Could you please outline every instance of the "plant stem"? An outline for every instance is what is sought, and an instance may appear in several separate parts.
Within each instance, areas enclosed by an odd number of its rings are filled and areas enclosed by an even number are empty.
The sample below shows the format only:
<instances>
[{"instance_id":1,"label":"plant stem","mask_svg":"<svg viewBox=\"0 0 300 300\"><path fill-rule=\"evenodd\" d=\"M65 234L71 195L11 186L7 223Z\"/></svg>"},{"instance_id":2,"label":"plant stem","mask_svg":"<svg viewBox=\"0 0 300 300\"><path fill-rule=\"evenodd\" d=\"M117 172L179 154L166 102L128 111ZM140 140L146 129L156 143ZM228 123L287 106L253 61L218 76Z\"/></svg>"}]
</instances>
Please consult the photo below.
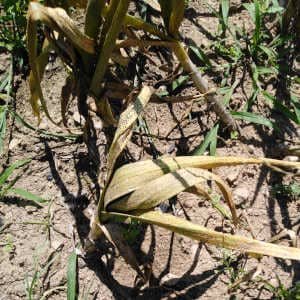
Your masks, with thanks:
<instances>
[{"instance_id":1,"label":"plant stem","mask_svg":"<svg viewBox=\"0 0 300 300\"><path fill-rule=\"evenodd\" d=\"M183 69L190 74L194 83L196 87L200 92L204 94L206 100L213 108L216 113L220 118L224 124L231 128L235 130L239 129L235 121L218 98L214 89L209 89L208 81L204 79L198 69L194 64L189 57L182 44L178 41L173 44L175 44L173 49L175 54L182 65Z\"/></svg>"},{"instance_id":2,"label":"plant stem","mask_svg":"<svg viewBox=\"0 0 300 300\"><path fill-rule=\"evenodd\" d=\"M129 0L117 1L119 0L112 0L111 5L116 2L118 2L118 5L112 18L111 25L105 37L105 40L99 54L99 57L94 75L91 83L90 90L93 95L98 99L101 94L102 88L101 84L105 74L110 56L115 46L115 43L120 31L129 6Z\"/></svg>"},{"instance_id":3,"label":"plant stem","mask_svg":"<svg viewBox=\"0 0 300 300\"><path fill-rule=\"evenodd\" d=\"M95 45L96 44L100 29L100 28L102 21L101 15L102 11L105 6L105 1L103 0L88 0L86 11L84 33L95 41ZM82 51L82 54L85 71L89 74L92 74L93 70L92 69L93 60L93 56L89 54Z\"/></svg>"}]
</instances>

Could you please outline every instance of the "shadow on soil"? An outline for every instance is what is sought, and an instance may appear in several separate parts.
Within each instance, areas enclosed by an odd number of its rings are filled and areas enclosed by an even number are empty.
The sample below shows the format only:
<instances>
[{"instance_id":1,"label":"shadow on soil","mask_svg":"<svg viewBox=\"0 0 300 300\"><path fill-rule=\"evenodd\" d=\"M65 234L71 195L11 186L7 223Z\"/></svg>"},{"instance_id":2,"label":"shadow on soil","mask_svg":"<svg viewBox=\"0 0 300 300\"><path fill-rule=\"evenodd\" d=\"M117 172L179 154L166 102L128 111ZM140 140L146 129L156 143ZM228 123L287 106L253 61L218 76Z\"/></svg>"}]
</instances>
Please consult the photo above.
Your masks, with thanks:
<instances>
[{"instance_id":1,"label":"shadow on soil","mask_svg":"<svg viewBox=\"0 0 300 300\"><path fill-rule=\"evenodd\" d=\"M195 299L200 297L208 289L212 286L222 272L222 266L204 272L200 274L192 274L196 267L203 245L199 245L189 269L179 278L171 279L176 284L165 284L161 285L161 279L170 272L173 249L174 234L172 234L169 247L169 254L168 259L163 271L157 277L149 271L149 285L145 288L141 288L142 285L137 278L135 287L124 286L116 280L112 274L115 266L115 258L118 256L114 247L106 239L101 239L96 245L96 251L83 258L88 268L94 271L100 281L110 289L116 299L158 299L165 298L172 294L173 299ZM78 191L76 195L69 192L55 165L53 154L50 147L46 141L44 141L45 151L45 157L49 164L54 181L59 188L75 219L77 232L83 246L90 230L90 221L83 213L84 209L88 206L89 202L86 196L81 195L82 187L80 176L82 172L87 171L90 165L88 161L82 162L88 157L83 157L75 164L78 183ZM156 244L156 240L154 228L150 225L151 235L151 242L148 253L144 253L140 248L145 236L147 225L141 225L139 229L139 234L132 247L140 264L150 270L154 259L154 255ZM89 176L96 182L92 175Z\"/></svg>"}]
</instances>

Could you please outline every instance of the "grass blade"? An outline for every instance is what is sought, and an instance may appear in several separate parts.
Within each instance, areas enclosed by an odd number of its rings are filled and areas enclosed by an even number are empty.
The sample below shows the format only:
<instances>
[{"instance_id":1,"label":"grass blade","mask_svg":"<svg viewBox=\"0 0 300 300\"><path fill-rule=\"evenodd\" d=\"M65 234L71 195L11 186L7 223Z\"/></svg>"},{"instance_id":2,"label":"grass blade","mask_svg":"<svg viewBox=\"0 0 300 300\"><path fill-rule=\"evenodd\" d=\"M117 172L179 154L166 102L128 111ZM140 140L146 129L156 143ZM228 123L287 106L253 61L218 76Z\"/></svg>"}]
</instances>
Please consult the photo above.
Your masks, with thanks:
<instances>
[{"instance_id":1,"label":"grass blade","mask_svg":"<svg viewBox=\"0 0 300 300\"><path fill-rule=\"evenodd\" d=\"M194 151L193 155L203 155L209 145L210 147L210 155L214 156L216 152L217 133L219 128L219 124L218 124L212 128L205 137L204 141L203 142L199 148Z\"/></svg>"},{"instance_id":2,"label":"grass blade","mask_svg":"<svg viewBox=\"0 0 300 300\"><path fill-rule=\"evenodd\" d=\"M255 113L245 112L234 112L234 111L230 113L235 117L233 118L245 120L243 121L254 123L266 126L269 128L271 128L278 129L276 125L271 121L259 115L253 114Z\"/></svg>"},{"instance_id":3,"label":"grass blade","mask_svg":"<svg viewBox=\"0 0 300 300\"><path fill-rule=\"evenodd\" d=\"M7 110L6 106L0 106L0 154L2 153L4 145L4 141L6 132L6 120Z\"/></svg>"},{"instance_id":4,"label":"grass blade","mask_svg":"<svg viewBox=\"0 0 300 300\"><path fill-rule=\"evenodd\" d=\"M295 112L294 112L278 100L273 96L267 92L265 91L262 92L262 93L265 98L266 99L268 100L274 105L275 109L279 110L284 116L298 124L300 124L300 120L297 116L297 110L295 109L294 108ZM292 104L293 106L293 103Z\"/></svg>"},{"instance_id":5,"label":"grass blade","mask_svg":"<svg viewBox=\"0 0 300 300\"><path fill-rule=\"evenodd\" d=\"M229 0L221 0L221 4L220 2L221 8L221 22L223 34L225 34L228 27L228 23L229 9Z\"/></svg>"},{"instance_id":6,"label":"grass blade","mask_svg":"<svg viewBox=\"0 0 300 300\"><path fill-rule=\"evenodd\" d=\"M4 184L11 174L18 168L23 166L27 164L32 160L30 159L23 159L25 160L21 160L17 161L4 170L0 175L0 187Z\"/></svg>"},{"instance_id":7,"label":"grass blade","mask_svg":"<svg viewBox=\"0 0 300 300\"><path fill-rule=\"evenodd\" d=\"M68 261L67 272L67 300L76 300L76 299L77 291L76 293L77 287L77 255L75 251L73 251L69 257Z\"/></svg>"},{"instance_id":8,"label":"grass blade","mask_svg":"<svg viewBox=\"0 0 300 300\"><path fill-rule=\"evenodd\" d=\"M15 194L23 198L23 199L31 201L35 203L40 206L41 203L45 203L48 202L48 201L39 196L36 195L21 188L10 188L8 192L14 193Z\"/></svg>"},{"instance_id":9,"label":"grass blade","mask_svg":"<svg viewBox=\"0 0 300 300\"><path fill-rule=\"evenodd\" d=\"M199 47L193 46L189 46L189 47L191 50L204 65L210 68L212 68L212 65L209 59L202 49Z\"/></svg>"}]
</instances>

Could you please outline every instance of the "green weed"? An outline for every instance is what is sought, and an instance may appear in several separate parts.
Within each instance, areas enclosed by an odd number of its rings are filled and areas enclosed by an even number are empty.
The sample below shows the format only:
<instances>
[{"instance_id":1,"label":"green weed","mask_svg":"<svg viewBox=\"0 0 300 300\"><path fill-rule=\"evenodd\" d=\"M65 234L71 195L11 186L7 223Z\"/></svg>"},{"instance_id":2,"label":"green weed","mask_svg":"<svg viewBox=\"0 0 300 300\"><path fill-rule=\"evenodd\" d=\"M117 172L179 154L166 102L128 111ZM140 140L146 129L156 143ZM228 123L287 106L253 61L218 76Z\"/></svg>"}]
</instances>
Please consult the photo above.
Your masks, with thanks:
<instances>
[{"instance_id":1,"label":"green weed","mask_svg":"<svg viewBox=\"0 0 300 300\"><path fill-rule=\"evenodd\" d=\"M19 180L22 175L22 171L15 176L12 180L8 179L13 175L16 170L28 164L32 160L28 159L24 159L26 160L20 160L15 162L8 167L4 169L0 175L0 200L4 198L5 196L16 195L22 198L22 199L31 201L35 203L36 205L41 206L42 202L43 203L48 201L44 199L21 188L14 187L14 186L18 180Z\"/></svg>"},{"instance_id":2,"label":"green weed","mask_svg":"<svg viewBox=\"0 0 300 300\"><path fill-rule=\"evenodd\" d=\"M293 183L285 185L286 184L276 184L272 189L272 194L277 197L284 197L285 199L289 199L294 200L298 199L300 195L300 186L298 183L294 182Z\"/></svg>"},{"instance_id":3,"label":"green weed","mask_svg":"<svg viewBox=\"0 0 300 300\"><path fill-rule=\"evenodd\" d=\"M234 118L241 119L245 121L263 125L272 128L278 129L274 123L258 115L251 112L252 105L256 102L257 98L260 94L264 97L273 110L279 111L287 118L299 124L299 102L291 100L291 104L287 105L280 100L265 91L265 82L271 78L278 80L281 65L282 57L291 50L293 38L291 36L283 35L280 27L284 10L279 4L277 0L255 0L249 3L244 3L243 6L250 16L254 26L254 31L246 30L245 26L240 27L229 24L229 0L220 0L220 6L219 11L212 10L215 16L219 18L219 27L216 38L212 45L212 49L220 56L229 62L223 66L224 77L219 93L224 96L224 104L228 106L229 100L237 87L243 84L243 79L236 81L232 84L231 79L235 77L237 69L239 69L248 74L252 81L252 92L244 106L241 112L232 112ZM271 30L266 24L273 24ZM227 39L230 35L231 39ZM291 98L295 96L290 95Z\"/></svg>"},{"instance_id":4,"label":"green weed","mask_svg":"<svg viewBox=\"0 0 300 300\"><path fill-rule=\"evenodd\" d=\"M25 42L26 22L26 15L28 4L28 0L2 0L0 6L0 49L3 48L12 53L14 57L15 62L17 63L18 67L22 68L27 59L26 60L27 54Z\"/></svg>"},{"instance_id":5,"label":"green weed","mask_svg":"<svg viewBox=\"0 0 300 300\"><path fill-rule=\"evenodd\" d=\"M300 282L297 282L293 287L289 288L285 287L283 283L280 280L277 276L278 286L275 286L268 282L265 282L264 288L265 286L265 288L273 293L273 295L272 299L281 300L299 300L300 298Z\"/></svg>"}]
</instances>

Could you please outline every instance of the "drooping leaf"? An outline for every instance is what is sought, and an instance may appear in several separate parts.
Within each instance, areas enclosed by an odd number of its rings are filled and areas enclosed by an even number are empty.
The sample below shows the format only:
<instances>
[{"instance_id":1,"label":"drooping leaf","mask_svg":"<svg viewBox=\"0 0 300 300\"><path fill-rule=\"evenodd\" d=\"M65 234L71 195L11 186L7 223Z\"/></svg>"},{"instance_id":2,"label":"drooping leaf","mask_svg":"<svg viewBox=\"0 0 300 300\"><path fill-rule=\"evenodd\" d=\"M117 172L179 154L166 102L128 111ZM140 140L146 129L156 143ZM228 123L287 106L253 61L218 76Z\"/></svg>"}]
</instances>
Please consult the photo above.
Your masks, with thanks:
<instances>
[{"instance_id":1,"label":"drooping leaf","mask_svg":"<svg viewBox=\"0 0 300 300\"><path fill-rule=\"evenodd\" d=\"M94 40L90 38L81 32L70 17L68 15L65 10L60 8L56 8L46 7L36 2L30 2L28 9L28 17L27 42L31 44L31 39L37 38L31 34L32 27L37 27L37 22L41 22L51 29L60 33L66 37L74 46L88 53L94 54Z\"/></svg>"},{"instance_id":2,"label":"drooping leaf","mask_svg":"<svg viewBox=\"0 0 300 300\"><path fill-rule=\"evenodd\" d=\"M110 147L107 161L108 177L107 175L108 181L112 173L115 162L118 157L130 139L133 127L138 117L149 101L154 91L151 87L144 86L134 102L130 104L127 108L121 115L119 121L117 130L115 134L114 139Z\"/></svg>"},{"instance_id":3,"label":"drooping leaf","mask_svg":"<svg viewBox=\"0 0 300 300\"><path fill-rule=\"evenodd\" d=\"M101 225L101 229L105 235L108 240L113 244L128 264L144 279L144 275L139 266L139 264L136 257L134 252L125 239L122 233L122 231L119 225L117 224L111 224L107 223L109 224Z\"/></svg>"},{"instance_id":4,"label":"drooping leaf","mask_svg":"<svg viewBox=\"0 0 300 300\"><path fill-rule=\"evenodd\" d=\"M153 208L164 201L167 200L183 191L184 191L200 184L208 180L212 180L216 182L220 189L227 203L231 210L234 222L237 222L237 215L230 190L226 183L218 176L205 170L198 168L187 168L183 169L180 169L157 178L141 186L130 195L112 203L109 198L105 198L104 206L110 210L121 211L144 210Z\"/></svg>"},{"instance_id":5,"label":"drooping leaf","mask_svg":"<svg viewBox=\"0 0 300 300\"><path fill-rule=\"evenodd\" d=\"M44 7L44 6L36 2L30 2L28 7L27 26L27 43L29 62L31 68L31 72L29 82L31 93L31 97L30 102L35 115L39 118L38 100L40 100L47 117L54 123L55 123L50 116L45 102L40 84L42 79L45 67L48 61L48 57L50 49L50 46L45 39L42 52L38 57L37 50L37 36L38 38L37 30L38 22L41 22L54 31L58 32L67 38L69 42L82 51L89 53L94 53L94 41L82 33L76 26L72 20L63 9L59 8Z\"/></svg>"},{"instance_id":6,"label":"drooping leaf","mask_svg":"<svg viewBox=\"0 0 300 300\"><path fill-rule=\"evenodd\" d=\"M117 216L126 218L128 217L146 223L156 225L185 236L202 242L214 245L218 247L241 251L242 253L246 253L264 255L272 256L287 259L300 260L300 249L292 247L282 246L259 241L254 239L236 235L226 234L212 230L202 226L193 223L184 219L173 216L168 214L164 214L157 211L149 211L151 212L138 213L134 215L130 214L111 212L101 212L108 217L113 216Z\"/></svg>"},{"instance_id":7,"label":"drooping leaf","mask_svg":"<svg viewBox=\"0 0 300 300\"><path fill-rule=\"evenodd\" d=\"M115 126L117 125L117 121L114 116L112 109L107 97L103 97L101 101L97 102L99 101L96 102L97 110L102 119L106 124Z\"/></svg>"},{"instance_id":8,"label":"drooping leaf","mask_svg":"<svg viewBox=\"0 0 300 300\"><path fill-rule=\"evenodd\" d=\"M48 118L54 123L56 122L52 120L50 115L45 101L43 95L40 83L41 83L47 63L48 63L49 54L51 49L50 45L46 39L45 39L42 50L41 54L34 60L34 65L31 66L31 71L29 75L29 79L30 97L29 101L31 105L34 114L40 121L40 111L39 107L38 100L40 100L44 111Z\"/></svg>"},{"instance_id":9,"label":"drooping leaf","mask_svg":"<svg viewBox=\"0 0 300 300\"><path fill-rule=\"evenodd\" d=\"M178 157L163 157L158 159L141 161L125 165L115 171L114 175L105 194L105 201L113 202L113 201L125 196L142 187L149 182L166 174L180 169L189 168L194 168L211 169L224 166L234 166L244 164L263 164L285 168L300 168L300 163L262 158L223 157L197 156L180 156Z\"/></svg>"},{"instance_id":10,"label":"drooping leaf","mask_svg":"<svg viewBox=\"0 0 300 300\"><path fill-rule=\"evenodd\" d=\"M132 129L137 119L144 108L149 101L154 91L152 87L144 86L134 102L129 105L125 111L121 114L116 132L112 143L109 150L107 161L107 175L106 182L109 183L112 176L115 163L118 157L126 146L131 137L132 133ZM98 211L102 210L104 206L104 197L106 193L107 184L98 203Z\"/></svg>"},{"instance_id":11,"label":"drooping leaf","mask_svg":"<svg viewBox=\"0 0 300 300\"><path fill-rule=\"evenodd\" d=\"M61 107L61 111L62 121L64 125L64 126L68 128L67 117L66 118L67 110L71 96L75 86L75 80L73 76L71 75L70 75L66 78L64 86L62 87L61 94L61 103L60 101Z\"/></svg>"}]
</instances>

